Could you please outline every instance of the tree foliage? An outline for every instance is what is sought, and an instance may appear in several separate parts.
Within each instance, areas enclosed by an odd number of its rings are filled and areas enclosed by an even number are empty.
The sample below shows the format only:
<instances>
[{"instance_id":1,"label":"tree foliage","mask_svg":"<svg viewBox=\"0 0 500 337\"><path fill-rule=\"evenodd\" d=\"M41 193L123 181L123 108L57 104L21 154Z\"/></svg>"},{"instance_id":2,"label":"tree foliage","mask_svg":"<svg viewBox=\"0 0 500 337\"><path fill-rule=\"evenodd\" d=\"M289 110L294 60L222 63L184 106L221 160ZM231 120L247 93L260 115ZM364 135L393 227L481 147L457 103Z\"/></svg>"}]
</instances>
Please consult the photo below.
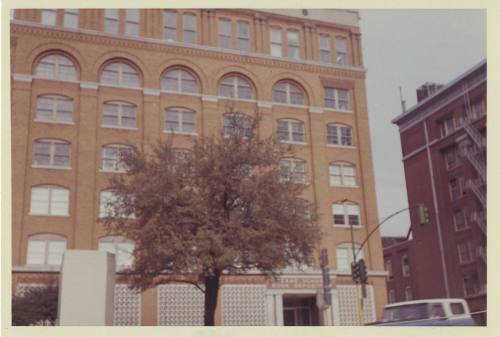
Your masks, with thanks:
<instances>
[{"instance_id":1,"label":"tree foliage","mask_svg":"<svg viewBox=\"0 0 500 337\"><path fill-rule=\"evenodd\" d=\"M12 326L18 326L41 325L54 325L57 319L58 301L58 286L52 286L30 288L21 296L13 296L12 301Z\"/></svg>"},{"instance_id":2,"label":"tree foliage","mask_svg":"<svg viewBox=\"0 0 500 337\"><path fill-rule=\"evenodd\" d=\"M159 283L162 274L164 279L205 284L199 288L205 290L205 325L212 325L220 276L226 274L240 274L252 270L258 270L264 274L275 275L287 266L309 264L319 237L319 232L313 205L307 204L301 197L306 186L280 176L280 159L293 155L291 147L281 144L273 137L264 138L259 136L259 119L231 111L231 117L225 127L225 134L193 140L192 151L179 151L166 142L157 144L149 153L137 149L123 154L122 159L128 168L127 173L113 178L110 187L117 197L107 205L111 212L105 223L109 232L124 236L135 241L133 277L134 286L145 289Z\"/></svg>"}]
</instances>

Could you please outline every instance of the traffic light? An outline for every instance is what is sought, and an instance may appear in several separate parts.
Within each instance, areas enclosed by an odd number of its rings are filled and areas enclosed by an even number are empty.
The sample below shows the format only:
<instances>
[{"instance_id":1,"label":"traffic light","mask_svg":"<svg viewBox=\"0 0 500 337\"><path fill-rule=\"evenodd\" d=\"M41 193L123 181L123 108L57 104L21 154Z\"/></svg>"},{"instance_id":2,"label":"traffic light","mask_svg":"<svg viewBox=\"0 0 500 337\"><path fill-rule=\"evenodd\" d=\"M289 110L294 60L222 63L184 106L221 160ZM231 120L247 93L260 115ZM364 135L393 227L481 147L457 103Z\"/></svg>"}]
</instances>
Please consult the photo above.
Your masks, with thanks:
<instances>
[{"instance_id":1,"label":"traffic light","mask_svg":"<svg viewBox=\"0 0 500 337\"><path fill-rule=\"evenodd\" d=\"M367 271L366 266L364 259L360 259L358 262L358 264L360 279L361 283L366 283L368 279Z\"/></svg>"},{"instance_id":2,"label":"traffic light","mask_svg":"<svg viewBox=\"0 0 500 337\"><path fill-rule=\"evenodd\" d=\"M357 282L358 281L360 280L360 273L359 264L354 262L352 262L351 265L351 272L353 281Z\"/></svg>"},{"instance_id":3,"label":"traffic light","mask_svg":"<svg viewBox=\"0 0 500 337\"><path fill-rule=\"evenodd\" d=\"M426 205L421 204L417 204L417 210L419 223L422 225L428 224L429 223L429 219L428 208L424 206Z\"/></svg>"}]
</instances>

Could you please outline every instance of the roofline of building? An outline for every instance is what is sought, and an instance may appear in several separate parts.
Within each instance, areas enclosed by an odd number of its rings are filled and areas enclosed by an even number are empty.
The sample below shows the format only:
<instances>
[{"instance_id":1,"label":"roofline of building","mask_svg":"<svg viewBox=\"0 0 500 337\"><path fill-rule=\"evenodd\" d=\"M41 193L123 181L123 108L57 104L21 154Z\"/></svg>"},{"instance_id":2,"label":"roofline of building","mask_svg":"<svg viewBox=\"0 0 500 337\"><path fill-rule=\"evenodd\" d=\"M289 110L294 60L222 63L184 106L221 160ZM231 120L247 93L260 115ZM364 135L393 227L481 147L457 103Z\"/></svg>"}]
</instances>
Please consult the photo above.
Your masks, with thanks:
<instances>
[{"instance_id":1,"label":"roofline of building","mask_svg":"<svg viewBox=\"0 0 500 337\"><path fill-rule=\"evenodd\" d=\"M405 112L394 118L390 121L394 124L398 124L401 120L410 115L419 109L427 103L439 96L443 94L450 89L455 85L483 66L487 63L487 59L484 59L478 63L468 70L444 86L436 92L415 105Z\"/></svg>"},{"instance_id":2,"label":"roofline of building","mask_svg":"<svg viewBox=\"0 0 500 337\"><path fill-rule=\"evenodd\" d=\"M397 242L390 245L384 247L383 245L382 250L385 251L386 249L393 248L400 245L406 244L413 241L411 240L413 239L406 239L403 241Z\"/></svg>"}]
</instances>

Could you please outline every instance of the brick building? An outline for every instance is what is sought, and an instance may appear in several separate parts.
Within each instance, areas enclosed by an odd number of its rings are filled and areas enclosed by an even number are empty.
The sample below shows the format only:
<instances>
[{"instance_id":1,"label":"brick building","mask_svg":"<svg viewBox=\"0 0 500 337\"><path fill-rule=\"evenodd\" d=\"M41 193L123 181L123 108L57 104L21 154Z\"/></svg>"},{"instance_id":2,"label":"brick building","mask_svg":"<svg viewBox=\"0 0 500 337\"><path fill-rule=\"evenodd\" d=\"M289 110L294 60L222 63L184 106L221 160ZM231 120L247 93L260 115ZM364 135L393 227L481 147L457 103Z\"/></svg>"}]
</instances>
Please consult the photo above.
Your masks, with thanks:
<instances>
[{"instance_id":1,"label":"brick building","mask_svg":"<svg viewBox=\"0 0 500 337\"><path fill-rule=\"evenodd\" d=\"M413 240L402 244L413 250L412 257L412 296L416 299L448 297L465 298L473 312L486 310L486 61L483 61L445 86L427 83L419 89L419 100L417 104L392 121L399 126L409 206L424 203L429 209L430 224L424 225L414 225L419 222L414 208L410 212L413 229ZM475 316L479 322L485 323L485 314ZM385 248L385 256L390 251L395 252L392 248Z\"/></svg>"},{"instance_id":2,"label":"brick building","mask_svg":"<svg viewBox=\"0 0 500 337\"><path fill-rule=\"evenodd\" d=\"M262 133L278 133L281 140L297 147L297 158L284 158L283 164L302 175L308 187L304 197L318 205L323 236L321 247L328 248L332 283L332 308L321 312L316 306L316 293L322 286L319 267L304 271L286 270L280 279L272 282L257 274L224 277L215 323L227 325L351 325L356 323L355 289L350 278L350 223L355 227L355 241L360 243L377 222L377 216L366 100L365 77L361 52L358 11L346 10L129 9L19 9L11 12L12 120L12 239L13 291L21 294L26 288L57 280L60 262L65 249L100 249L116 253L118 267L132 265L133 241L108 234L96 220L106 212L105 201L113 195L107 188L109 178L123 170L117 158L128 141L143 149L159 140L171 139L174 147L187 150L192 137L203 137L222 130L229 101L239 111L250 115L258 111L262 117ZM199 291L186 284L167 284L139 293L127 289L125 278L119 276L116 290L115 323L127 325L202 325L203 296ZM362 250L369 272L368 296L364 309L366 322L379 318L386 299L385 278L380 237L377 233Z\"/></svg>"}]
</instances>

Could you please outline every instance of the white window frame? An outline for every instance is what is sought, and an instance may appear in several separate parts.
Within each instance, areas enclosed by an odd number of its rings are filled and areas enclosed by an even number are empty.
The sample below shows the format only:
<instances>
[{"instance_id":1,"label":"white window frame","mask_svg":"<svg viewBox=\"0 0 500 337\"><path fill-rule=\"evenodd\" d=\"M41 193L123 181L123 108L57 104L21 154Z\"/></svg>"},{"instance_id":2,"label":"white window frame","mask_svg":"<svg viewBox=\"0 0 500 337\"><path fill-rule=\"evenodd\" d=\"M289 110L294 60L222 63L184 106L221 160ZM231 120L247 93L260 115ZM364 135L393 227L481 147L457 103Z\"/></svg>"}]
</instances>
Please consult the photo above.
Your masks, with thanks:
<instances>
[{"instance_id":1,"label":"white window frame","mask_svg":"<svg viewBox=\"0 0 500 337\"><path fill-rule=\"evenodd\" d=\"M108 9L104 9L104 30L106 33L113 34L118 34L119 32L119 9L106 8Z\"/></svg>"},{"instance_id":2,"label":"white window frame","mask_svg":"<svg viewBox=\"0 0 500 337\"><path fill-rule=\"evenodd\" d=\"M54 139L42 138L44 139L39 139L35 140L33 150L33 160L32 167L39 168L50 168L67 169L71 169L71 144L65 141ZM37 144L41 144L43 143L49 145L49 154L48 152L49 160L49 164L37 164L36 161L37 151L36 153ZM56 144L68 146L67 165L57 165L55 160L56 156Z\"/></svg>"},{"instance_id":3,"label":"white window frame","mask_svg":"<svg viewBox=\"0 0 500 337\"><path fill-rule=\"evenodd\" d=\"M342 243L336 246L336 270L346 273L346 272L351 273L351 264L353 261L352 243ZM360 247L357 243L354 248L356 253L357 253L356 258L357 261L364 258L364 254L363 250L358 251ZM345 253L345 257L338 253L342 250L344 255Z\"/></svg>"},{"instance_id":4,"label":"white window frame","mask_svg":"<svg viewBox=\"0 0 500 337\"><path fill-rule=\"evenodd\" d=\"M140 10L138 9L125 9L125 35L132 36L139 36L140 34Z\"/></svg>"},{"instance_id":5,"label":"white window frame","mask_svg":"<svg viewBox=\"0 0 500 337\"><path fill-rule=\"evenodd\" d=\"M131 147L126 145L120 144L107 144L102 146L101 155L101 172L123 173L127 171L127 168L125 164L121 162L120 158L121 154L120 155L121 151L132 151ZM113 149L117 154L117 158L113 157L106 154L106 150L110 150ZM107 165L106 162L110 162L114 165Z\"/></svg>"},{"instance_id":6,"label":"white window frame","mask_svg":"<svg viewBox=\"0 0 500 337\"><path fill-rule=\"evenodd\" d=\"M45 25L54 26L57 24L57 10L55 9L42 9L41 12L41 24Z\"/></svg>"},{"instance_id":7,"label":"white window frame","mask_svg":"<svg viewBox=\"0 0 500 337\"><path fill-rule=\"evenodd\" d=\"M219 96L226 98L235 99L248 100L252 100L254 96L253 95L253 87L248 80L244 77L240 75L230 75L223 77L219 84ZM225 85L224 81L232 81L232 95L226 95L223 91L222 87ZM243 87L242 83L248 87L250 91L250 97L242 97L242 92L239 87Z\"/></svg>"},{"instance_id":8,"label":"white window frame","mask_svg":"<svg viewBox=\"0 0 500 337\"><path fill-rule=\"evenodd\" d=\"M111 128L132 129L137 129L137 106L131 103L120 101L107 101L103 103L102 110L101 127ZM133 108L134 115L133 118L134 122L132 126L123 125L124 114L123 107L128 107ZM116 114L117 124L112 124L105 121L106 112L106 108L110 106L116 106L116 110L117 110Z\"/></svg>"},{"instance_id":9,"label":"white window frame","mask_svg":"<svg viewBox=\"0 0 500 337\"><path fill-rule=\"evenodd\" d=\"M217 23L218 33L218 46L219 48L230 49L232 48L232 22L230 19L226 18L219 18ZM225 29L229 28L229 32L224 32L224 28Z\"/></svg>"},{"instance_id":10,"label":"white window frame","mask_svg":"<svg viewBox=\"0 0 500 337\"><path fill-rule=\"evenodd\" d=\"M307 167L307 162L304 160L296 158L282 158L279 163L280 167L280 181L285 182L291 181L297 184L308 184ZM300 164L303 166L303 170L298 170ZM285 168L288 170L285 172Z\"/></svg>"},{"instance_id":11,"label":"white window frame","mask_svg":"<svg viewBox=\"0 0 500 337\"><path fill-rule=\"evenodd\" d=\"M329 176L330 186L353 187L358 187L357 180L357 174L355 165L347 162L332 162L329 166ZM347 174L346 169L350 167L353 171L352 175ZM340 183L336 183L334 177L338 176L340 180ZM335 174L334 170L337 166L339 169L339 174ZM353 183L349 183L350 179L353 179Z\"/></svg>"},{"instance_id":12,"label":"white window frame","mask_svg":"<svg viewBox=\"0 0 500 337\"><path fill-rule=\"evenodd\" d=\"M67 28L78 29L79 27L79 9L64 9L63 24L63 26Z\"/></svg>"},{"instance_id":13,"label":"white window frame","mask_svg":"<svg viewBox=\"0 0 500 337\"><path fill-rule=\"evenodd\" d=\"M125 62L116 61L118 62L112 62L107 64L103 69L100 76L100 83L105 85L112 86L129 87L136 88L140 87L141 81L139 74L135 68L131 65ZM133 82L129 82L125 83L125 79L124 74L127 73L135 75ZM114 74L112 79L104 78L104 72L110 72ZM111 67L116 65L117 69L115 70L109 70L109 67Z\"/></svg>"},{"instance_id":14,"label":"white window frame","mask_svg":"<svg viewBox=\"0 0 500 337\"><path fill-rule=\"evenodd\" d=\"M177 41L177 37L178 27L177 28L178 20L178 14L176 11L168 10L164 10L163 15L163 38L168 41ZM171 24L169 19L173 19L173 24ZM168 15L172 15L172 17L168 18ZM169 38L168 35L173 35L173 36Z\"/></svg>"},{"instance_id":15,"label":"white window frame","mask_svg":"<svg viewBox=\"0 0 500 337\"><path fill-rule=\"evenodd\" d=\"M135 242L119 236L108 236L98 239L98 251L105 251L111 253L115 255L115 260L116 266L118 270L122 270L126 268L132 267L134 263L134 259L133 252L135 248Z\"/></svg>"},{"instance_id":16,"label":"white window frame","mask_svg":"<svg viewBox=\"0 0 500 337\"><path fill-rule=\"evenodd\" d=\"M348 47L347 46L347 38L339 36L335 37L336 60L336 64L342 65L346 65L348 63L347 60ZM340 49L342 41L345 45L345 49L341 48Z\"/></svg>"},{"instance_id":17,"label":"white window frame","mask_svg":"<svg viewBox=\"0 0 500 337\"><path fill-rule=\"evenodd\" d=\"M44 56L39 60L37 65L36 72L36 76L40 78L46 79L57 80L63 80L76 81L78 78L76 66L70 58L64 55L56 53L52 53ZM40 67L42 63L48 64L53 67L51 76L45 73L41 73ZM63 61L66 61L72 65L65 64L67 68L72 70L72 72L63 72L62 69L64 66ZM51 61L49 64L49 60Z\"/></svg>"},{"instance_id":18,"label":"white window frame","mask_svg":"<svg viewBox=\"0 0 500 337\"><path fill-rule=\"evenodd\" d=\"M184 108L174 107L167 107L164 112L164 132L169 133L186 134L193 135L197 135L196 112L192 110ZM167 124L169 122L168 115L170 113L177 113L177 130L172 130L172 128L168 129ZM187 112L194 115L194 122L192 123L185 121ZM193 124L194 131L186 130L186 124ZM169 120L172 122L174 120Z\"/></svg>"},{"instance_id":19,"label":"white window frame","mask_svg":"<svg viewBox=\"0 0 500 337\"><path fill-rule=\"evenodd\" d=\"M332 63L331 39L330 35L326 34L319 34L319 40L320 58L320 62L327 63ZM327 55L326 57L324 56Z\"/></svg>"},{"instance_id":20,"label":"white window frame","mask_svg":"<svg viewBox=\"0 0 500 337\"><path fill-rule=\"evenodd\" d=\"M292 119L279 119L277 122L277 126L278 140L284 143L301 144L305 144L305 126L303 121ZM294 130L294 126L301 126L301 132L297 132ZM301 135L300 140L295 140L295 135ZM286 125L286 130L280 128L280 124ZM283 134L286 137L282 138Z\"/></svg>"},{"instance_id":21,"label":"white window frame","mask_svg":"<svg viewBox=\"0 0 500 337\"><path fill-rule=\"evenodd\" d=\"M328 87L324 87L324 104L325 108L330 109L346 112L351 112L349 90L347 89ZM341 99L341 94L345 94L345 99ZM331 93L331 98L327 96L327 93ZM329 103L332 102L332 104Z\"/></svg>"},{"instance_id":22,"label":"white window frame","mask_svg":"<svg viewBox=\"0 0 500 337\"><path fill-rule=\"evenodd\" d=\"M36 234L28 237L27 246L26 265L31 266L60 266L62 262L62 259L64 252L67 248L67 240L62 236L54 234ZM35 243L42 243L43 247L43 251L36 251L36 248L34 247ZM60 246L61 242L64 247L61 252L53 249L58 245ZM43 263L37 263L32 260L37 258L33 256L37 255L38 259L43 258ZM43 257L39 256L43 253ZM54 257L56 261L54 264Z\"/></svg>"},{"instance_id":23,"label":"white window frame","mask_svg":"<svg viewBox=\"0 0 500 337\"><path fill-rule=\"evenodd\" d=\"M281 104L291 105L304 106L306 103L306 99L304 91L300 86L290 81L279 81L273 86L272 93L272 99L274 103ZM281 86L279 85L285 85L284 90L285 88L285 96L286 100L287 101L283 102L276 100L275 93L278 91L277 86ZM301 98L302 102L298 103L292 103L292 88L297 91L301 93ZM279 90L280 93L283 90Z\"/></svg>"},{"instance_id":24,"label":"white window frame","mask_svg":"<svg viewBox=\"0 0 500 337\"><path fill-rule=\"evenodd\" d=\"M361 207L356 203L348 201L342 202L336 202L332 203L332 218L334 227L345 227L350 228L351 226L349 216L357 216L358 224L353 224L352 227L355 228L362 228L361 219ZM342 224L335 224L335 215L339 216L343 216L343 220L344 220ZM342 207L342 213L336 213L336 208ZM356 211L351 211L352 208Z\"/></svg>"},{"instance_id":25,"label":"white window frame","mask_svg":"<svg viewBox=\"0 0 500 337\"><path fill-rule=\"evenodd\" d=\"M354 147L353 138L353 132L352 127L342 124L327 124L327 145L333 147L347 147L351 148ZM343 133L343 129L349 129L350 137L343 137L342 134ZM329 133L329 129L331 128L336 128L336 136L330 135ZM346 139L350 139L350 141L348 142L344 142L344 138ZM331 137L335 137L334 142L331 142Z\"/></svg>"},{"instance_id":26,"label":"white window frame","mask_svg":"<svg viewBox=\"0 0 500 337\"><path fill-rule=\"evenodd\" d=\"M246 21L237 21L237 49L245 52L250 51L250 24ZM242 34L246 30L247 34ZM245 28L242 27L247 27Z\"/></svg>"},{"instance_id":27,"label":"white window frame","mask_svg":"<svg viewBox=\"0 0 500 337\"><path fill-rule=\"evenodd\" d=\"M278 57L282 57L283 55L283 43L282 28L280 27L270 27L270 52L271 56ZM279 36L279 40L272 37L274 32L276 37Z\"/></svg>"},{"instance_id":28,"label":"white window frame","mask_svg":"<svg viewBox=\"0 0 500 337\"><path fill-rule=\"evenodd\" d=\"M188 13L184 13L182 22L183 26L183 42L188 43L196 44L197 42L197 35L198 37L197 30L197 16L194 14ZM192 27L188 27L186 18L193 19L194 26ZM193 41L187 41L186 36L187 36L186 32L187 33L195 35Z\"/></svg>"},{"instance_id":29,"label":"white window frame","mask_svg":"<svg viewBox=\"0 0 500 337\"><path fill-rule=\"evenodd\" d=\"M181 67L176 67L174 68L168 69L165 73L162 78L161 89L165 91L173 93L186 94L195 94L199 93L199 84L197 79L195 75L191 72ZM187 74L194 80L195 86L193 91L185 90L183 88L183 84L184 80L182 74ZM166 80L169 73L174 72L172 71L177 71L176 80L176 90L169 89L166 84Z\"/></svg>"},{"instance_id":30,"label":"white window frame","mask_svg":"<svg viewBox=\"0 0 500 337\"><path fill-rule=\"evenodd\" d=\"M296 60L300 59L300 33L298 30L292 29L288 29L287 32L287 57L292 59L296 59ZM297 38L296 40L291 38L295 34Z\"/></svg>"},{"instance_id":31,"label":"white window frame","mask_svg":"<svg viewBox=\"0 0 500 337\"><path fill-rule=\"evenodd\" d=\"M30 215L51 216L69 216L70 193L69 189L60 186L54 185L38 185L32 187L31 190ZM54 206L53 208L55 202L54 197L55 191L62 192L62 196L66 199L58 202L64 203L62 208L65 208L64 212L59 213L55 213ZM34 200L37 191L47 194L47 198L39 201ZM43 204L37 207L43 206L46 210L40 212L35 210L34 206L37 202Z\"/></svg>"},{"instance_id":32,"label":"white window frame","mask_svg":"<svg viewBox=\"0 0 500 337\"><path fill-rule=\"evenodd\" d=\"M36 116L34 121L39 122L59 123L64 124L73 124L73 99L64 96L54 95L41 95L37 97L37 111ZM51 102L51 118L44 119L40 111L49 109L44 109L41 105L41 100L47 100ZM71 105L71 110L68 112L71 112L71 120L65 120L59 117L66 111L67 112L68 110L63 110L58 108L64 103L61 102L69 102Z\"/></svg>"}]
</instances>

